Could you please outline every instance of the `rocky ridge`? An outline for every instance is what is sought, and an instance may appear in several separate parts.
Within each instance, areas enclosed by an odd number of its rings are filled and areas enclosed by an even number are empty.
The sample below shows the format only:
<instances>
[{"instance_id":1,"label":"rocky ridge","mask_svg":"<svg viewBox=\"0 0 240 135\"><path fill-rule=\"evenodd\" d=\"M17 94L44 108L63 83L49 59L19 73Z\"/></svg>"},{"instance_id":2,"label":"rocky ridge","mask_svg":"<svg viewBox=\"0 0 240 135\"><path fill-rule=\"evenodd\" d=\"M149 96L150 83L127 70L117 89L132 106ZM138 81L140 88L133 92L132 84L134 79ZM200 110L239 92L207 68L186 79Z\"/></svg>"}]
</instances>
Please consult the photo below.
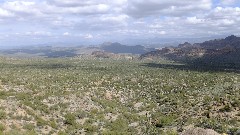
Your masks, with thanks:
<instances>
[{"instance_id":1,"label":"rocky ridge","mask_svg":"<svg viewBox=\"0 0 240 135\"><path fill-rule=\"evenodd\" d=\"M187 42L180 44L176 47L167 47L160 49L156 51L152 51L144 54L140 56L140 59L144 59L149 58L153 59L160 58L167 58L167 59L183 61L190 60L194 60L198 59L206 61L210 59L212 63L213 61L232 62L239 62L238 55L239 57L240 47L240 37L237 37L233 35L232 35L222 39L218 39L202 42L204 43L199 43L191 44Z\"/></svg>"}]
</instances>

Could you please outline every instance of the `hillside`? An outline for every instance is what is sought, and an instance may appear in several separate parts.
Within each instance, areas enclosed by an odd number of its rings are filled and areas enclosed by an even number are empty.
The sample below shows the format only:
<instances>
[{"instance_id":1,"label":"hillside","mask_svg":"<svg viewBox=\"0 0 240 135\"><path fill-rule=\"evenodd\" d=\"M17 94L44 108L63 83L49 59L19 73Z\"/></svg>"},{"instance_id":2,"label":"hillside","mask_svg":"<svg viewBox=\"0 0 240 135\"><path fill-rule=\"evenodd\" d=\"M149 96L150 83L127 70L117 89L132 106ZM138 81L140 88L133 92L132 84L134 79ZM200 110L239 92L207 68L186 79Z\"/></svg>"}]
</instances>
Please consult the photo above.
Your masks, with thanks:
<instances>
[{"instance_id":1,"label":"hillside","mask_svg":"<svg viewBox=\"0 0 240 135\"><path fill-rule=\"evenodd\" d=\"M238 37L232 36L223 39L207 41L202 43L194 44L187 43L181 44L177 47L169 47L147 53L141 56L142 59L157 59L155 60L138 60L138 55L115 53L104 51L96 47L87 47L75 49L71 48L54 48L50 47L20 50L23 53L38 53L41 51L31 52L31 50L42 50L46 56L47 52L54 52L69 51L79 55L79 57L67 57L65 54L59 57L41 57L22 58L10 57L7 55L0 57L0 134L12 135L17 134L21 135L40 134L57 134L61 135L74 134L101 134L105 135L114 134L149 134L172 135L196 135L194 134L215 135L225 134L232 135L238 135L240 132L240 95L239 91L240 87L240 76L237 61L233 64L229 63L221 65L216 63L218 58L238 56ZM7 53L15 54L19 50ZM235 68L233 71L228 67ZM216 61L208 62L215 59ZM215 66L213 69L211 65Z\"/></svg>"},{"instance_id":2,"label":"hillside","mask_svg":"<svg viewBox=\"0 0 240 135\"><path fill-rule=\"evenodd\" d=\"M105 43L103 44L102 44L100 48L105 51L107 52L116 53L114 54L122 53L137 54L143 54L150 51L154 51L156 49L154 48L147 48L141 45L130 46L119 44L121 43Z\"/></svg>"},{"instance_id":3,"label":"hillside","mask_svg":"<svg viewBox=\"0 0 240 135\"><path fill-rule=\"evenodd\" d=\"M222 39L218 39L202 42L204 43L199 43L191 44L187 42L183 44L179 44L179 46L177 47L166 47L156 51L152 51L144 54L140 56L140 59L144 59L149 58L153 59L164 58L177 61L184 62L190 64L190 63L199 64L203 64L215 66L224 65L233 68L237 67L235 65L240 63L240 37L237 37L233 35L232 35Z\"/></svg>"},{"instance_id":4,"label":"hillside","mask_svg":"<svg viewBox=\"0 0 240 135\"><path fill-rule=\"evenodd\" d=\"M0 57L0 134L12 135L57 134L61 135L76 134L101 134L105 135L114 134L120 134L129 135L134 134L186 135L200 133L205 134L210 132L218 135L215 131L221 134L226 133L230 135L234 135L239 133L240 123L240 95L239 91L240 87L240 75L233 72L228 73L224 72L201 72L190 69L179 69L183 65L166 61L155 61L155 63L135 60L120 60L89 58L40 58L24 59L4 57Z\"/></svg>"}]
</instances>

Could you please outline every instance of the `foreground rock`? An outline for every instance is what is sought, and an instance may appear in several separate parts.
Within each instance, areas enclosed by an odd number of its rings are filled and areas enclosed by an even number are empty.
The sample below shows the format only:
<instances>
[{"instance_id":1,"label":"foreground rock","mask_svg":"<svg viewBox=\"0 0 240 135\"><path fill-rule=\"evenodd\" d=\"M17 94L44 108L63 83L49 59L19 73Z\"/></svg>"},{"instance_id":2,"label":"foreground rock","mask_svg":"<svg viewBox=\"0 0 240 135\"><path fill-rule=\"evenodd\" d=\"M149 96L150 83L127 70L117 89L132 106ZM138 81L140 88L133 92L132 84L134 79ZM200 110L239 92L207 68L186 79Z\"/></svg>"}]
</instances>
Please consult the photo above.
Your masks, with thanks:
<instances>
[{"instance_id":1,"label":"foreground rock","mask_svg":"<svg viewBox=\"0 0 240 135\"><path fill-rule=\"evenodd\" d=\"M179 135L221 135L219 134L213 130L211 129L196 128L191 128L185 131L181 134Z\"/></svg>"}]
</instances>

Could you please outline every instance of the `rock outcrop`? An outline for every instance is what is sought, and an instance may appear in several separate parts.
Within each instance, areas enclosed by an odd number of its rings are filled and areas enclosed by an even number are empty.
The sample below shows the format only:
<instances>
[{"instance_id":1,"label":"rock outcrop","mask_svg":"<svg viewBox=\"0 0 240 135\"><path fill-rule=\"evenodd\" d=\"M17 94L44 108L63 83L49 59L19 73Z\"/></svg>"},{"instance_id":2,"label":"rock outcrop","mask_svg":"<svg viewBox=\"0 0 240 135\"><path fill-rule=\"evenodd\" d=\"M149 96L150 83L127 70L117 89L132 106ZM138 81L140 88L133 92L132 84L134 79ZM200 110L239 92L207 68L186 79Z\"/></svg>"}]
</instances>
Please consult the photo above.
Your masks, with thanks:
<instances>
[{"instance_id":1,"label":"rock outcrop","mask_svg":"<svg viewBox=\"0 0 240 135\"><path fill-rule=\"evenodd\" d=\"M191 128L187 130L180 134L181 135L221 135L219 134L213 130L209 129L197 128Z\"/></svg>"},{"instance_id":2,"label":"rock outcrop","mask_svg":"<svg viewBox=\"0 0 240 135\"><path fill-rule=\"evenodd\" d=\"M151 58L165 58L173 60L184 61L194 60L210 62L214 62L233 63L239 63L240 61L240 37L237 37L233 35L222 39L218 39L202 42L204 43L199 43L191 44L187 42L183 44L179 44L179 46L175 47L166 47L156 51L152 51L144 54L140 56L140 59Z\"/></svg>"}]
</instances>

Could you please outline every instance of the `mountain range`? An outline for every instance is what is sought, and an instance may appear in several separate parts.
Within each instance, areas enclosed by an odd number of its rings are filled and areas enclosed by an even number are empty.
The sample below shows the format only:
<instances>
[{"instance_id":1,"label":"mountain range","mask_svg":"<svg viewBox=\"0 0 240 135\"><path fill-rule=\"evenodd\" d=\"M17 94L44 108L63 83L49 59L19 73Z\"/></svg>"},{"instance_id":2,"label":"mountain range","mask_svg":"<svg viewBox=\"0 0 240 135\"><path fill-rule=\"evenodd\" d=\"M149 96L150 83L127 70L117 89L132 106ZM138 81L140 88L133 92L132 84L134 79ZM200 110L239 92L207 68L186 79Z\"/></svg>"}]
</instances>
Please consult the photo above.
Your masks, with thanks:
<instances>
[{"instance_id":1,"label":"mountain range","mask_svg":"<svg viewBox=\"0 0 240 135\"><path fill-rule=\"evenodd\" d=\"M122 44L115 42L117 43L105 42L107 43L103 43L100 47L100 49L102 49L104 51L113 53L117 54L122 53L137 54L142 54L146 53L150 51L154 51L157 49L153 48L148 48L144 46L140 45L130 46L126 45L122 45Z\"/></svg>"},{"instance_id":2,"label":"mountain range","mask_svg":"<svg viewBox=\"0 0 240 135\"><path fill-rule=\"evenodd\" d=\"M55 57L72 57L80 55L89 55L109 57L114 56L114 54L127 54L140 55L140 59L156 59L161 58L190 63L218 63L233 64L240 63L240 38L233 35L224 38L211 40L200 43L192 43L186 42L175 47L165 47L161 49L152 48L150 47L146 47L142 45L138 45L130 46L121 44L116 42L117 43L106 42L98 46L87 46L67 47L63 47L45 46L23 48L15 49L1 50L0 53L4 55L18 56L23 55L32 56Z\"/></svg>"},{"instance_id":3,"label":"mountain range","mask_svg":"<svg viewBox=\"0 0 240 135\"><path fill-rule=\"evenodd\" d=\"M232 35L222 39L217 39L206 41L201 43L197 43L191 44L187 42L180 44L176 47L165 47L161 49L154 51L149 52L144 54L140 56L140 59L158 59L160 58L183 62L190 64L201 65L211 65L218 66L222 65L233 68L237 68L238 67L236 66L240 64L240 37L237 37L233 35Z\"/></svg>"},{"instance_id":4,"label":"mountain range","mask_svg":"<svg viewBox=\"0 0 240 135\"><path fill-rule=\"evenodd\" d=\"M0 54L4 55L17 56L17 57L21 56L25 57L25 56L29 57L36 56L52 58L65 57L72 57L80 55L84 55L99 54L102 52L102 54L106 54L110 56L112 56L115 54L123 54L140 55L146 53L150 51L154 51L157 49L153 48L149 48L142 45L129 46L118 43L116 43L106 42L102 44L97 46L78 46L72 47L74 46L66 47L61 47L53 46L49 45L45 46L44 45L31 47L29 46L20 47L12 49L4 49L0 50ZM95 53L93 52L98 51ZM118 55L121 56L123 55Z\"/></svg>"}]
</instances>

